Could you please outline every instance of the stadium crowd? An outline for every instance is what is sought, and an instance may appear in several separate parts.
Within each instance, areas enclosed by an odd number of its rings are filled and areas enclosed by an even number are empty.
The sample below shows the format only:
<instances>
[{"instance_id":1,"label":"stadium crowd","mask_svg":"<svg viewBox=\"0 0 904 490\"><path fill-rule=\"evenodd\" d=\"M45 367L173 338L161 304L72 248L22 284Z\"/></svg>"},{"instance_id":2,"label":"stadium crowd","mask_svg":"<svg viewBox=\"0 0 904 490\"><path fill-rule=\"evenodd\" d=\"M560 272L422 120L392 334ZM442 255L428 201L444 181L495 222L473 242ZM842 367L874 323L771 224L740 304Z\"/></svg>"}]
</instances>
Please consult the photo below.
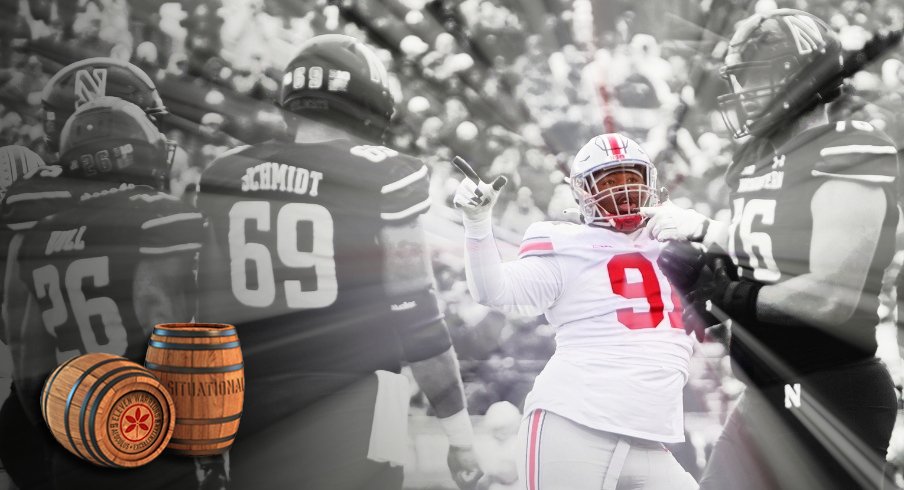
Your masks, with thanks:
<instances>
[{"instance_id":1,"label":"stadium crowd","mask_svg":"<svg viewBox=\"0 0 904 490\"><path fill-rule=\"evenodd\" d=\"M572 154L592 135L617 130L635 139L649 151L674 201L713 217L727 217L725 186L721 178L734 145L719 115L715 99L723 91L717 68L734 22L756 10L791 6L825 18L840 34L845 50L858 51L876 34L904 24L904 1L762 0L752 3L731 0L637 1L395 0L371 1L325 0L280 1L270 0L161 2L131 0L2 0L0 8L0 145L19 144L46 155L40 118L42 88L57 68L83 57L110 56L135 63L156 82L171 113L166 135L185 151L173 168L172 191L191 201L204 168L222 152L239 144L259 142L280 127L281 119L273 104L281 71L299 43L319 33L345 33L376 46L392 77L397 110L392 131L392 146L423 159L431 169L436 219L457 220L449 208L458 178L447 161L461 154L483 175L505 175L511 182L498 207L497 224L511 232L499 238L516 244L529 224L542 219L576 219L570 189L564 182ZM467 293L459 242L446 247L438 240L433 264L461 366L472 414L484 414L500 401L521 407L535 377L554 350L553 330L541 317L514 317L476 304ZM685 461L697 472L704 461L704 450L742 387L731 375L723 346L715 342L705 344L695 359L685 398L686 407L700 423L688 422L689 440L698 446ZM865 119L904 145L904 56L895 49L850 79L848 95L832 109L836 117ZM422 395L414 393L413 407L427 407Z\"/></svg>"}]
</instances>

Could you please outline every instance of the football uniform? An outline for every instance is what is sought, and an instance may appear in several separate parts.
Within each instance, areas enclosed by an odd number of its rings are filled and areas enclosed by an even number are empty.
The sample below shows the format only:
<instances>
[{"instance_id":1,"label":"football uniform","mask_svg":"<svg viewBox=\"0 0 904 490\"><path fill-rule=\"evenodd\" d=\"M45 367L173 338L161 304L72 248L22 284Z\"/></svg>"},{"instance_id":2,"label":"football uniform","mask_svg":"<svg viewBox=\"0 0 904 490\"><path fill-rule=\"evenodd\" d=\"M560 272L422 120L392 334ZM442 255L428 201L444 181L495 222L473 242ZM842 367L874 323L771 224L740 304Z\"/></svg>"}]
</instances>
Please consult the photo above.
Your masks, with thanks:
<instances>
[{"instance_id":1,"label":"football uniform","mask_svg":"<svg viewBox=\"0 0 904 490\"><path fill-rule=\"evenodd\" d=\"M72 205L75 201L68 186L71 182L61 176L61 167L49 166L30 173L12 182L0 206L0 253L3 259L2 266L3 280L0 284L0 295L3 299L3 325L0 329L0 342L7 342L7 329L17 327L24 312L24 299L20 297L6 297L7 285L14 281L19 281L18 277L7 277L12 259L9 255L11 241L16 234L20 234L20 241L42 219ZM22 488L42 487L50 484L43 463L45 459L45 448L49 448L54 442L48 431L43 431L36 437L30 427L37 421L27 419L15 385L0 409L0 439L15 438L23 442L15 447L4 445L11 450L0 451L0 459L12 479ZM20 346L9 346L10 350L4 351L4 355L11 355L11 350ZM12 368L13 362L10 357L9 363ZM13 290L22 288L9 287Z\"/></svg>"},{"instance_id":2,"label":"football uniform","mask_svg":"<svg viewBox=\"0 0 904 490\"><path fill-rule=\"evenodd\" d=\"M556 352L537 379L525 403L525 414L537 409L549 410L590 428L662 442L680 442L684 441L682 397L694 341L684 331L678 296L656 263L662 244L642 234L638 237L601 228L563 222L540 222L532 225L527 231L520 249L519 260L508 267L515 268L522 262L547 269L557 280L526 282L515 298L520 303L526 302L543 309L548 320L556 329Z\"/></svg>"},{"instance_id":3,"label":"football uniform","mask_svg":"<svg viewBox=\"0 0 904 490\"><path fill-rule=\"evenodd\" d=\"M61 176L63 168L56 166L50 166L41 168L13 182L8 189L0 206L0 255L3 259L3 280L0 284L0 299L5 291L5 283L13 278L5 279L9 259L8 255L11 240L16 233L31 229L43 218L72 205L74 201L70 187L71 181ZM0 341L6 342L5 329L0 329ZM8 310L4 315L4 322L8 320ZM4 308L13 307L17 305L5 305Z\"/></svg>"},{"instance_id":4,"label":"football uniform","mask_svg":"<svg viewBox=\"0 0 904 490\"><path fill-rule=\"evenodd\" d=\"M809 129L776 147L766 138L756 138L740 149L727 173L732 209L729 250L742 281L755 281L769 286L810 272L810 250L813 231L812 198L821 185L835 178L880 188L885 194L884 219L877 242L872 245L872 261L855 311L850 319L833 329L804 323L781 325L749 320L733 324L730 351L736 374L750 386L729 419L701 481L701 488L853 488L878 486L896 410L893 384L885 367L875 358L878 297L883 274L892 259L898 215L895 190L897 148L881 133L864 122L842 121Z\"/></svg>"},{"instance_id":5,"label":"football uniform","mask_svg":"<svg viewBox=\"0 0 904 490\"><path fill-rule=\"evenodd\" d=\"M110 184L96 183L91 190L83 183L77 204L44 219L26 234L19 255L20 277L37 300L45 331L43 335L46 345L21 347L32 364L47 367L46 372L19 372L16 379L33 381L38 386L55 366L77 355L89 352L104 352L124 356L136 362L142 363L151 326L139 324L133 297L133 283L136 265L143 259L161 257L171 254L195 254L202 247L204 219L202 215L171 196L146 187L124 184L111 190Z\"/></svg>"},{"instance_id":6,"label":"football uniform","mask_svg":"<svg viewBox=\"0 0 904 490\"><path fill-rule=\"evenodd\" d=\"M313 144L274 141L251 147L239 148L219 158L202 175L199 206L211 220L213 245L201 260L200 287L202 320L236 324L242 344L247 381L244 414L232 460L237 486L256 478L255 460L267 465L268 482L290 484L300 478L333 488L353 488L365 481L359 471L384 471L355 464L369 456L375 401L379 412L377 372L398 373L403 360L422 360L448 350L449 338L438 311L411 322L400 321L398 314L421 310L424 299L391 298L384 290L384 250L378 240L383 227L413 220L428 209L428 172L423 163L384 147L339 139ZM283 464L288 453L299 455L297 463ZM348 475L349 480L318 480L320 471L330 479ZM211 254L219 246L219 261ZM392 477L400 483L400 470ZM404 427L394 437L404 435Z\"/></svg>"},{"instance_id":7,"label":"football uniform","mask_svg":"<svg viewBox=\"0 0 904 490\"><path fill-rule=\"evenodd\" d=\"M628 234L596 226L559 222L539 222L527 229L516 261L499 264L498 253L488 239L468 239L468 276L481 302L490 306L541 309L556 331L556 351L537 378L526 402L520 435L523 457L518 471L530 489L559 484L564 473L579 473L568 478L569 488L613 488L616 483L638 479L655 488L694 488L694 481L665 450L662 443L684 441L682 391L688 376L688 365L695 341L683 328L680 299L656 262L664 244L650 239L642 230ZM644 463L648 457L659 462L654 470ZM575 465L568 461L587 461L590 453L593 464Z\"/></svg>"},{"instance_id":8,"label":"football uniform","mask_svg":"<svg viewBox=\"0 0 904 490\"><path fill-rule=\"evenodd\" d=\"M37 180L23 180L7 197L8 206L4 210L8 224L25 223L18 230L23 240L17 256L19 278L36 299L43 325L41 332L30 332L27 341L11 346L17 354L14 369L15 390L0 413L0 438L21 438L31 442L17 451L5 451L0 455L13 478L24 488L51 486L55 488L120 488L127 482L131 488L152 488L164 485L186 485L178 488L191 488L196 485L192 460L163 457L136 472L126 472L92 467L61 448L42 424L32 425L40 420L38 402L40 389L50 371L65 360L87 352L105 352L124 356L138 363L143 362L151 325L140 325L136 315L133 294L135 268L141 259L196 252L202 247L203 216L174 198L147 187L127 185L111 189L111 184L46 176ZM38 212L52 213L42 218Z\"/></svg>"},{"instance_id":9,"label":"football uniform","mask_svg":"<svg viewBox=\"0 0 904 490\"><path fill-rule=\"evenodd\" d=\"M773 284L810 272L810 246L813 224L811 201L818 188L829 179L848 180L882 188L886 196L885 218L860 301L852 318L844 324L844 333L828 332L824 329L805 324L783 327L760 322L747 326L759 342L783 361L791 373L802 373L872 358L877 348L875 336L882 276L894 253L894 237L897 220L895 185L897 169L896 147L888 138L865 122L841 121L808 130L777 148L768 140L758 139L743 147L728 170L726 182L731 190L732 221L730 227L729 251L742 279ZM732 359L741 372L757 385L780 384L787 377L776 371L776 366L765 362L741 340L731 344Z\"/></svg>"}]
</instances>

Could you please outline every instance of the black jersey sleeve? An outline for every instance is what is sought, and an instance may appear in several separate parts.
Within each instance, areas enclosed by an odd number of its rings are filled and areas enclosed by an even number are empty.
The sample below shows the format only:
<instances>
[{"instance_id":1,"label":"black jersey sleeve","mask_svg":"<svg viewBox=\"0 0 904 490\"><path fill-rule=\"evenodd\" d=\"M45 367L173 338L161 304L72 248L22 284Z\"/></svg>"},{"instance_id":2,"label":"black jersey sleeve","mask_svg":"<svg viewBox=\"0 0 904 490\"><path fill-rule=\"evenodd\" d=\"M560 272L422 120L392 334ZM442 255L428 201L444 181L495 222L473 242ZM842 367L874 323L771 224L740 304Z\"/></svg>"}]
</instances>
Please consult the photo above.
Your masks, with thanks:
<instances>
[{"instance_id":1,"label":"black jersey sleeve","mask_svg":"<svg viewBox=\"0 0 904 490\"><path fill-rule=\"evenodd\" d=\"M65 209L73 205L77 198L67 184L67 179L61 177L62 168L55 166L47 166L39 169L25 177L12 183L7 192L0 207L0 220L5 228L14 231L18 231L32 228L43 218Z\"/></svg>"},{"instance_id":2,"label":"black jersey sleeve","mask_svg":"<svg viewBox=\"0 0 904 490\"><path fill-rule=\"evenodd\" d=\"M380 186L380 217L382 221L390 223L395 222L404 222L426 212L430 208L429 191L429 171L425 164L416 158L400 154L396 151L382 146L358 146L351 149L352 154L373 161L376 181Z\"/></svg>"},{"instance_id":3,"label":"black jersey sleeve","mask_svg":"<svg viewBox=\"0 0 904 490\"><path fill-rule=\"evenodd\" d=\"M191 253L199 251L202 247L206 222L203 214L180 201L176 198L167 194L156 192L135 194L129 198L142 208L139 230L139 251L140 255L157 256L179 253Z\"/></svg>"},{"instance_id":4,"label":"black jersey sleeve","mask_svg":"<svg viewBox=\"0 0 904 490\"><path fill-rule=\"evenodd\" d=\"M819 157L812 171L812 177L835 178L874 184L892 184L896 181L898 161L896 145L883 133L875 129L868 123L860 121L838 121L834 131L819 151Z\"/></svg>"}]
</instances>

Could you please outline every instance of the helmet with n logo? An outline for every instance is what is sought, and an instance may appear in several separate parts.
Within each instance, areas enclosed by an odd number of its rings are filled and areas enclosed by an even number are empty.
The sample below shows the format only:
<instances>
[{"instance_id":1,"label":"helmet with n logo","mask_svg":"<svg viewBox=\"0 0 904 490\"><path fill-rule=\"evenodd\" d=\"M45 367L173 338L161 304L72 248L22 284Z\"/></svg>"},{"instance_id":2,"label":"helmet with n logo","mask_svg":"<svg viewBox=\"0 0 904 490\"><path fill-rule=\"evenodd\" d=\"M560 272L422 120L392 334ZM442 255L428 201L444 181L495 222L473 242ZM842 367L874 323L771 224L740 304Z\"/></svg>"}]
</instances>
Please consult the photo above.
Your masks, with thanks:
<instances>
[{"instance_id":1,"label":"helmet with n logo","mask_svg":"<svg viewBox=\"0 0 904 490\"><path fill-rule=\"evenodd\" d=\"M105 96L97 98L82 105L67 121L61 133L60 164L70 176L151 186L163 190L168 183L169 170L174 148L146 116L142 109L130 102L114 97Z\"/></svg>"},{"instance_id":2,"label":"helmet with n logo","mask_svg":"<svg viewBox=\"0 0 904 490\"><path fill-rule=\"evenodd\" d=\"M770 134L821 102L830 102L840 95L844 76L841 45L834 31L823 21L809 13L792 9L779 9L751 16L742 21L730 41L724 65L719 72L728 83L731 92L718 98L724 120L736 137Z\"/></svg>"},{"instance_id":3,"label":"helmet with n logo","mask_svg":"<svg viewBox=\"0 0 904 490\"><path fill-rule=\"evenodd\" d=\"M152 80L141 69L129 63L106 57L98 57L78 61L63 68L52 77L43 90L42 99L45 137L51 150L58 150L60 132L67 119L81 106L99 97L114 96L130 102L141 108L151 120L156 122L156 117L167 112L160 96Z\"/></svg>"},{"instance_id":4,"label":"helmet with n logo","mask_svg":"<svg viewBox=\"0 0 904 490\"><path fill-rule=\"evenodd\" d=\"M657 181L657 172L644 150L634 141L618 133L610 133L594 137L579 150L572 163L570 174L570 183L573 195L579 205L584 223L597 226L610 227L618 231L631 232L643 225L645 219L638 208L658 205L659 201L656 189Z\"/></svg>"},{"instance_id":5,"label":"helmet with n logo","mask_svg":"<svg viewBox=\"0 0 904 490\"><path fill-rule=\"evenodd\" d=\"M315 120L322 120L340 126L369 139L382 140L394 110L394 102L388 87L387 71L374 51L359 40L346 35L328 34L316 36L302 45L298 54L287 66L281 84L279 105L289 112Z\"/></svg>"},{"instance_id":6,"label":"helmet with n logo","mask_svg":"<svg viewBox=\"0 0 904 490\"><path fill-rule=\"evenodd\" d=\"M0 200L4 197L9 186L15 181L32 172L36 169L45 166L45 163L41 157L31 150L26 147L17 145L0 146Z\"/></svg>"}]
</instances>

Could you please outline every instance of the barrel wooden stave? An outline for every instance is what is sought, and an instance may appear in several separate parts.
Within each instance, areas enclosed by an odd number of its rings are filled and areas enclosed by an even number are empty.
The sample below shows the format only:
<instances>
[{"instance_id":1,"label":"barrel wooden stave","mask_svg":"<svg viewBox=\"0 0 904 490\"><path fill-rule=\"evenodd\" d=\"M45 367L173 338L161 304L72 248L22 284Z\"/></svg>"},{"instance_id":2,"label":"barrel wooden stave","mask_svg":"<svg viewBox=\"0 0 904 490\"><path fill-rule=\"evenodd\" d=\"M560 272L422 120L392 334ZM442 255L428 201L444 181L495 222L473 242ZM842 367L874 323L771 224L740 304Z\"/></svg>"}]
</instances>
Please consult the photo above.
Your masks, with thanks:
<instances>
[{"instance_id":1,"label":"barrel wooden stave","mask_svg":"<svg viewBox=\"0 0 904 490\"><path fill-rule=\"evenodd\" d=\"M177 415L176 429L167 449L174 453L188 455L211 455L223 453L231 447L239 426L244 396L244 374L240 347L234 327L220 324L166 324L157 326L152 334L146 359L146 366L159 377L173 398Z\"/></svg>"},{"instance_id":2,"label":"barrel wooden stave","mask_svg":"<svg viewBox=\"0 0 904 490\"><path fill-rule=\"evenodd\" d=\"M122 357L100 353L93 353L76 357L61 365L48 377L41 395L42 412L53 435L66 449L81 458L101 466L114 467L134 467L146 464L156 458L165 447L175 428L175 410L168 393L154 376L145 368ZM125 418L137 414L148 415L143 421L132 424ZM146 426L149 430L138 429Z\"/></svg>"}]
</instances>

